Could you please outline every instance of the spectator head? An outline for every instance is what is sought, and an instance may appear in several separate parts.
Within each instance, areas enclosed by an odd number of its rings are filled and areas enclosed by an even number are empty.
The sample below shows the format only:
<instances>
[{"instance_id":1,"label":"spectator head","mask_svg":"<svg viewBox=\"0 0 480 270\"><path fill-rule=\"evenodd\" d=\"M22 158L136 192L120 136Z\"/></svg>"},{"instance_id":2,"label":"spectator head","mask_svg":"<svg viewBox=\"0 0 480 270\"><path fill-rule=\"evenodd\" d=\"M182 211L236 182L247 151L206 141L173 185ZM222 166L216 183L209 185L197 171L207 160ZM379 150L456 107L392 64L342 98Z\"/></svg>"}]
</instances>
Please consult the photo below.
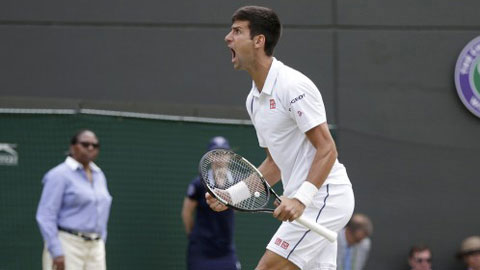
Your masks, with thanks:
<instances>
[{"instance_id":1,"label":"spectator head","mask_svg":"<svg viewBox=\"0 0 480 270\"><path fill-rule=\"evenodd\" d=\"M83 165L86 166L91 162L96 159L99 153L100 144L98 139L96 135L93 131L87 129L83 129L75 133L71 138L70 142L69 155Z\"/></svg>"},{"instance_id":2,"label":"spectator head","mask_svg":"<svg viewBox=\"0 0 480 270\"><path fill-rule=\"evenodd\" d=\"M469 269L476 270L480 270L480 236L470 236L463 240L461 244L460 250L457 254L458 258L462 259L468 267Z\"/></svg>"},{"instance_id":3,"label":"spectator head","mask_svg":"<svg viewBox=\"0 0 480 270\"><path fill-rule=\"evenodd\" d=\"M208 151L216 149L225 149L229 150L231 149L229 143L227 139L221 136L217 136L212 138L211 139L207 147Z\"/></svg>"},{"instance_id":4,"label":"spectator head","mask_svg":"<svg viewBox=\"0 0 480 270\"><path fill-rule=\"evenodd\" d=\"M356 244L360 242L364 239L371 236L373 232L373 225L370 219L366 215L358 213L355 213L347 224L346 227L346 237L349 244L352 245Z\"/></svg>"},{"instance_id":5,"label":"spectator head","mask_svg":"<svg viewBox=\"0 0 480 270\"><path fill-rule=\"evenodd\" d=\"M423 244L418 244L411 247L409 254L408 262L412 270L431 270L432 262L432 253L429 247Z\"/></svg>"}]
</instances>

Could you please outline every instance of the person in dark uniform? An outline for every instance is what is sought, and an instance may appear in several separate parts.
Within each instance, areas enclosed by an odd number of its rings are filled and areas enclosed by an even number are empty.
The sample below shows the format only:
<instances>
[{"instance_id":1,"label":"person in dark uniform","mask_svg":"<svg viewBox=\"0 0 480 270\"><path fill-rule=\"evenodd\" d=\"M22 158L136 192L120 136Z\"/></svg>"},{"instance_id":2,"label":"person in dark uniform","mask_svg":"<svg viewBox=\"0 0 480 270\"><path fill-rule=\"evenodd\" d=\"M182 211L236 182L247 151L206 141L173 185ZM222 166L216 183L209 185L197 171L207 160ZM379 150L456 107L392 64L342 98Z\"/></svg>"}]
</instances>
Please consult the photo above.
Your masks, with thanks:
<instances>
[{"instance_id":1,"label":"person in dark uniform","mask_svg":"<svg viewBox=\"0 0 480 270\"><path fill-rule=\"evenodd\" d=\"M214 212L207 204L205 198L206 189L202 183L201 175L197 175L193 180L188 187L187 194L184 200L182 211L182 218L188 238L187 261L187 270L205 270L209 269L224 270L240 270L240 264L236 255L234 241L234 213L232 209L222 212ZM207 150L220 149L230 149L229 143L224 137L218 136L212 138L209 143ZM215 183L219 186L223 183Z\"/></svg>"}]
</instances>

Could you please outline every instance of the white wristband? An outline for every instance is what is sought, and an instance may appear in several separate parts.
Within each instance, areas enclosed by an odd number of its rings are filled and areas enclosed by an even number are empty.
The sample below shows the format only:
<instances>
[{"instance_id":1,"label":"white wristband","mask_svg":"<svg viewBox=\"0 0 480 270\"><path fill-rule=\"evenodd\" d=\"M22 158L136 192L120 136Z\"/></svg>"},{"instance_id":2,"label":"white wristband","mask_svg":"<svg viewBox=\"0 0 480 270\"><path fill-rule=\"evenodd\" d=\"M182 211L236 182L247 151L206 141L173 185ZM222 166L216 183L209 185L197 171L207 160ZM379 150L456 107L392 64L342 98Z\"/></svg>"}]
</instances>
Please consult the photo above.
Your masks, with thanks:
<instances>
[{"instance_id":1,"label":"white wristband","mask_svg":"<svg viewBox=\"0 0 480 270\"><path fill-rule=\"evenodd\" d=\"M226 190L230 196L232 204L234 205L247 199L251 197L251 195L250 191L248 187L244 181L241 181Z\"/></svg>"},{"instance_id":2,"label":"white wristband","mask_svg":"<svg viewBox=\"0 0 480 270\"><path fill-rule=\"evenodd\" d=\"M308 206L309 206L317 192L318 192L318 188L315 185L308 181L304 181L293 197L297 199L307 207Z\"/></svg>"}]
</instances>

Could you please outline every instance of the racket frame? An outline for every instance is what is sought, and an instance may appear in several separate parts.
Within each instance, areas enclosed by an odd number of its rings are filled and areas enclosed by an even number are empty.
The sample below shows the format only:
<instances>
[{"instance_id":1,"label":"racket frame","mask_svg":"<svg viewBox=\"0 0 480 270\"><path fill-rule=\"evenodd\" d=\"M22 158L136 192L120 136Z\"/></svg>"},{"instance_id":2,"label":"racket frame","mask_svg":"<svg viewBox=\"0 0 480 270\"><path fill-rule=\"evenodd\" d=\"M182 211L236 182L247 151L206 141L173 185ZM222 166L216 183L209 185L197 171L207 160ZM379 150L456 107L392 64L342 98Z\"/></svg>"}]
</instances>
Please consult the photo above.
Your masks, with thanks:
<instances>
[{"instance_id":1,"label":"racket frame","mask_svg":"<svg viewBox=\"0 0 480 270\"><path fill-rule=\"evenodd\" d=\"M233 155L234 158L238 158L245 162L257 173L266 189L266 195L267 197L265 205L269 203L271 193L277 201L281 202L280 198L275 191L271 187L258 169L251 163L246 159L240 155L230 150L224 149L214 149L204 154L201 159L199 165L199 170L202 177L202 182L206 188L208 193L225 205L230 208L243 212L247 212L256 213L260 212L267 213L273 213L275 209L268 208L246 209L239 208L232 205L227 202L219 196L218 197L211 188L206 182L208 177L202 173L202 165L204 160L209 153L223 151ZM308 229L313 231L324 237L332 243L336 241L337 237L337 233L305 217L301 216L295 220L295 221L303 225Z\"/></svg>"},{"instance_id":2,"label":"racket frame","mask_svg":"<svg viewBox=\"0 0 480 270\"><path fill-rule=\"evenodd\" d=\"M265 201L265 206L269 201L272 193L276 200L280 201L279 197L276 193L270 186L259 170L251 163L246 159L240 155L230 150L224 149L214 149L209 151L203 155L199 163L199 170L202 177L202 182L206 189L208 193L223 204L230 208L243 212L250 212L257 213L255 212L268 213L273 213L274 209L270 208L266 208L246 209L237 207L229 203L219 196L216 195L212 188L208 185L207 180L207 175L202 174L202 165L206 157L210 154L214 152L225 152L230 154L234 158L239 159L248 164L250 168L254 170L254 171L259 177L265 187L267 199Z\"/></svg>"}]
</instances>

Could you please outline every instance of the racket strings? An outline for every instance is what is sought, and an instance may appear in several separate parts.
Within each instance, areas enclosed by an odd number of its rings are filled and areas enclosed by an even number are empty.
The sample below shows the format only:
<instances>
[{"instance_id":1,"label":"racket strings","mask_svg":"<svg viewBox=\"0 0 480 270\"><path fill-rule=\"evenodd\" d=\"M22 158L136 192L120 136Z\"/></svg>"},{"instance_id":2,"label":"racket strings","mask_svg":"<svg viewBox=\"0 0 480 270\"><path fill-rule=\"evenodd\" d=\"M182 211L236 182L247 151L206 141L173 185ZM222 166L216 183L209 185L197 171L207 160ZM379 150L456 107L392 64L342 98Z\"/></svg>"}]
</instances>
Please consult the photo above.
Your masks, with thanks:
<instances>
[{"instance_id":1,"label":"racket strings","mask_svg":"<svg viewBox=\"0 0 480 270\"><path fill-rule=\"evenodd\" d=\"M240 157L232 152L224 150L215 150L208 153L204 156L200 165L203 180L210 190L217 197L219 197L234 207L245 210L254 210L264 207L267 203L269 198L269 194L259 174L250 164ZM241 195L242 201L233 202L229 192L239 192L238 186L242 181L248 189L243 188L239 190L245 193Z\"/></svg>"}]
</instances>

